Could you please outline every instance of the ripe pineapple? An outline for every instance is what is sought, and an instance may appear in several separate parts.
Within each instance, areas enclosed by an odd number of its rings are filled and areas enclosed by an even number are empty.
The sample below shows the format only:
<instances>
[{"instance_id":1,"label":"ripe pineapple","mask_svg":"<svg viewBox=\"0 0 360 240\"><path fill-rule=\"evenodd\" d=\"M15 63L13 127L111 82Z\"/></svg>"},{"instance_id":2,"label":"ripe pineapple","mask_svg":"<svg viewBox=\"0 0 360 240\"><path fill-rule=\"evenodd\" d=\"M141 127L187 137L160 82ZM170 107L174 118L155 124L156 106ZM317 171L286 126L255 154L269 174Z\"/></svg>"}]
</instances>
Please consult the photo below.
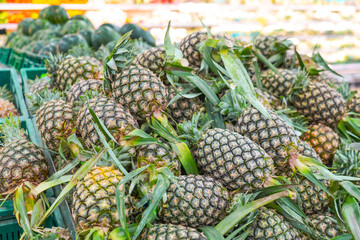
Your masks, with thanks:
<instances>
[{"instance_id":1,"label":"ripe pineapple","mask_svg":"<svg viewBox=\"0 0 360 240\"><path fill-rule=\"evenodd\" d=\"M113 166L96 166L89 171L84 178L77 183L73 196L73 208L72 215L77 225L78 231L96 227L103 229L108 232L117 227L121 226L117 209L115 191L118 185L125 176ZM131 223L136 214L135 208L133 205L134 198L128 196L124 198L125 204L125 213L128 223Z\"/></svg>"},{"instance_id":2,"label":"ripe pineapple","mask_svg":"<svg viewBox=\"0 0 360 240\"><path fill-rule=\"evenodd\" d=\"M292 70L284 69L278 69L279 73L279 74L274 73L272 70L268 70L263 73L261 77L261 82L263 87L273 95L278 98L287 96L290 94L294 84L297 77L297 75L296 71Z\"/></svg>"},{"instance_id":3,"label":"ripe pineapple","mask_svg":"<svg viewBox=\"0 0 360 240\"><path fill-rule=\"evenodd\" d=\"M160 79L152 72L148 69L144 68L139 65L132 65L122 70L117 76L111 84L113 96L120 104L129 109L130 113L139 121L143 121L155 112L164 110L168 102L168 93L167 89Z\"/></svg>"},{"instance_id":4,"label":"ripe pineapple","mask_svg":"<svg viewBox=\"0 0 360 240\"><path fill-rule=\"evenodd\" d=\"M154 144L144 145L137 147L136 152L136 167L139 168L146 166L153 163L157 171L164 167L168 167L172 172L175 176L179 176L181 173L181 164L175 153L172 150L169 144L167 144L164 140L160 139L160 142L168 148L166 148L158 144ZM150 174L156 174L151 172L151 167L145 171L150 171Z\"/></svg>"},{"instance_id":5,"label":"ripe pineapple","mask_svg":"<svg viewBox=\"0 0 360 240\"><path fill-rule=\"evenodd\" d=\"M340 141L338 136L336 132L329 127L322 124L317 124L308 126L308 131L302 134L301 139L306 142L310 144L310 145L316 152L321 158L324 164L328 165L332 163L333 158L336 151L340 145Z\"/></svg>"},{"instance_id":6,"label":"ripe pineapple","mask_svg":"<svg viewBox=\"0 0 360 240\"><path fill-rule=\"evenodd\" d=\"M263 55L267 58L269 58L276 53L275 49L274 48L274 44L278 41L277 37L273 36L259 36L255 39L254 44L254 46L258 49L259 49L262 54Z\"/></svg>"},{"instance_id":7,"label":"ripe pineapple","mask_svg":"<svg viewBox=\"0 0 360 240\"><path fill-rule=\"evenodd\" d=\"M205 133L198 142L195 154L197 158L197 162L200 169L204 174L212 177L223 184L228 190L253 191L262 187L266 179L269 178L274 170L273 161L266 152L251 140L239 134L228 130L218 129L209 129Z\"/></svg>"},{"instance_id":8,"label":"ripe pineapple","mask_svg":"<svg viewBox=\"0 0 360 240\"><path fill-rule=\"evenodd\" d=\"M99 91L99 93L102 89L102 86L103 82L98 80L90 79L86 80L81 80L76 83L73 85L72 86L67 93L67 100L71 103L73 104L81 100L80 97L85 95L87 91Z\"/></svg>"},{"instance_id":9,"label":"ripe pineapple","mask_svg":"<svg viewBox=\"0 0 360 240\"><path fill-rule=\"evenodd\" d=\"M127 110L122 107L122 106L111 99L101 97L91 99L88 103L84 103L82 107L79 112L76 124L77 130L81 136L84 140L87 147L90 148L93 144L97 145L100 141L99 137L92 121L92 117L88 108L92 108L98 117L103 123L114 137L117 141L121 141L123 137L133 130L139 127L136 121Z\"/></svg>"},{"instance_id":10,"label":"ripe pineapple","mask_svg":"<svg viewBox=\"0 0 360 240\"><path fill-rule=\"evenodd\" d=\"M37 185L47 179L48 175L47 161L43 151L27 139L26 139L24 131L20 128L20 120L15 121L11 118L0 125L0 131L3 136L3 141L4 145L0 148L0 195L14 189L24 182L28 181Z\"/></svg>"},{"instance_id":11,"label":"ripe pineapple","mask_svg":"<svg viewBox=\"0 0 360 240\"><path fill-rule=\"evenodd\" d=\"M167 190L166 196L166 200L163 204L158 216L160 220L165 223L178 224L190 227L214 226L219 222L227 215L226 210L229 204L229 192L222 185L222 184L211 177L198 175L186 175L177 177L177 183L172 182Z\"/></svg>"},{"instance_id":12,"label":"ripe pineapple","mask_svg":"<svg viewBox=\"0 0 360 240\"><path fill-rule=\"evenodd\" d=\"M171 117L178 123L182 123L191 119L193 115L201 109L202 105L200 99L196 97L194 98L188 99L190 98L181 97L181 98L171 104L167 106L168 111ZM169 101L174 98L177 94L174 88L171 85L169 92ZM181 92L183 89L182 87L178 87L177 90Z\"/></svg>"},{"instance_id":13,"label":"ripe pineapple","mask_svg":"<svg viewBox=\"0 0 360 240\"><path fill-rule=\"evenodd\" d=\"M203 233L196 230L196 229L179 225L165 224L155 224L145 229L144 230L141 236L141 239L146 240L170 240L174 239L183 240L207 240L207 239Z\"/></svg>"},{"instance_id":14,"label":"ripe pineapple","mask_svg":"<svg viewBox=\"0 0 360 240\"><path fill-rule=\"evenodd\" d=\"M248 108L238 120L235 127L235 130L242 135L247 137L256 143L260 145L273 160L278 171L290 168L288 162L290 157L298 153L298 144L299 140L293 129L281 118L269 109L268 111L272 119L268 119L255 108Z\"/></svg>"},{"instance_id":15,"label":"ripe pineapple","mask_svg":"<svg viewBox=\"0 0 360 240\"><path fill-rule=\"evenodd\" d=\"M355 113L360 114L360 94L358 93L356 93L350 100L348 104L348 108L350 112L354 112Z\"/></svg>"},{"instance_id":16,"label":"ripe pineapple","mask_svg":"<svg viewBox=\"0 0 360 240\"><path fill-rule=\"evenodd\" d=\"M286 221L282 215L278 214L275 210L264 207L261 207L257 216L253 223L250 226L250 232L246 239L249 240L266 240L264 239L283 240L281 239L288 240L301 240L300 233Z\"/></svg>"},{"instance_id":17,"label":"ripe pineapple","mask_svg":"<svg viewBox=\"0 0 360 240\"><path fill-rule=\"evenodd\" d=\"M63 91L67 89L69 85L71 86L79 80L94 79L100 79L102 72L102 67L101 62L94 58L84 56L86 57L69 57L65 58L62 62L58 63L58 68L52 67L54 68L48 67L47 69L49 74L51 74L51 82L54 87L58 89ZM49 62L49 65L56 63ZM54 70L55 68L55 72L51 72Z\"/></svg>"},{"instance_id":18,"label":"ripe pineapple","mask_svg":"<svg viewBox=\"0 0 360 240\"><path fill-rule=\"evenodd\" d=\"M303 88L299 88L290 99L291 104L293 104L296 108L299 113L307 117L310 123L322 123L328 126L332 127L336 127L338 123L342 120L345 115L346 109L346 102L342 96L335 90L331 88L327 85L319 83L311 83Z\"/></svg>"},{"instance_id":19,"label":"ripe pineapple","mask_svg":"<svg viewBox=\"0 0 360 240\"><path fill-rule=\"evenodd\" d=\"M166 79L165 70L166 53L164 48L158 47L154 47L149 49L148 49L141 53L136 56L135 63L137 64L152 71L156 76L161 78L162 80ZM170 83L168 81L164 81L165 86L166 84L168 87Z\"/></svg>"},{"instance_id":20,"label":"ripe pineapple","mask_svg":"<svg viewBox=\"0 0 360 240\"><path fill-rule=\"evenodd\" d=\"M201 66L202 56L198 50L198 47L201 42L207 39L207 34L206 32L202 32L198 31L200 32L195 32L188 35L183 39L181 41L178 46L181 51L182 51L184 58L188 60L189 64L189 66L194 68L195 70L199 70Z\"/></svg>"},{"instance_id":21,"label":"ripe pineapple","mask_svg":"<svg viewBox=\"0 0 360 240\"><path fill-rule=\"evenodd\" d=\"M312 82L324 84L328 85L333 88L334 87L338 87L341 81L342 81L340 77L330 72L326 71L322 72L321 72L315 75L311 75L310 78Z\"/></svg>"},{"instance_id":22,"label":"ripe pineapple","mask_svg":"<svg viewBox=\"0 0 360 240\"><path fill-rule=\"evenodd\" d=\"M39 130L40 135L45 144L52 150L57 151L63 139L67 139L73 132L73 128L75 127L75 114L71 106L63 100L52 100L43 104L36 113L36 124Z\"/></svg>"},{"instance_id":23,"label":"ripe pineapple","mask_svg":"<svg viewBox=\"0 0 360 240\"><path fill-rule=\"evenodd\" d=\"M45 78L37 78L34 80L28 80L29 90L29 91L31 94L35 94L41 91L42 91L47 88L48 89L52 88L51 87L50 82L48 77L43 77Z\"/></svg>"},{"instance_id":24,"label":"ripe pineapple","mask_svg":"<svg viewBox=\"0 0 360 240\"><path fill-rule=\"evenodd\" d=\"M304 141L300 141L299 144L299 154L303 155L301 156L309 157L315 159L321 163L322 163L322 161L318 154L316 152L310 145L310 144Z\"/></svg>"},{"instance_id":25,"label":"ripe pineapple","mask_svg":"<svg viewBox=\"0 0 360 240\"><path fill-rule=\"evenodd\" d=\"M311 182L306 178L298 174L294 175L292 171L288 171L287 173L283 174L287 177L295 184L299 184L299 187L295 188L295 192L294 199L306 215L307 214L313 214L323 212L329 207L330 203L330 198L327 193ZM327 180L320 180L326 188L330 188L330 182Z\"/></svg>"},{"instance_id":26,"label":"ripe pineapple","mask_svg":"<svg viewBox=\"0 0 360 240\"><path fill-rule=\"evenodd\" d=\"M7 85L6 84L2 87L0 87L0 118L9 117L11 113L12 116L18 116L21 114L19 114L17 109L13 102L14 101L14 97L11 92L7 89Z\"/></svg>"},{"instance_id":27,"label":"ripe pineapple","mask_svg":"<svg viewBox=\"0 0 360 240\"><path fill-rule=\"evenodd\" d=\"M321 213L315 214L308 216L310 225L315 229L316 234L326 239L331 239L339 236L345 233L347 233L346 232L343 226L339 224L335 217L332 213L328 212L324 213Z\"/></svg>"}]
</instances>

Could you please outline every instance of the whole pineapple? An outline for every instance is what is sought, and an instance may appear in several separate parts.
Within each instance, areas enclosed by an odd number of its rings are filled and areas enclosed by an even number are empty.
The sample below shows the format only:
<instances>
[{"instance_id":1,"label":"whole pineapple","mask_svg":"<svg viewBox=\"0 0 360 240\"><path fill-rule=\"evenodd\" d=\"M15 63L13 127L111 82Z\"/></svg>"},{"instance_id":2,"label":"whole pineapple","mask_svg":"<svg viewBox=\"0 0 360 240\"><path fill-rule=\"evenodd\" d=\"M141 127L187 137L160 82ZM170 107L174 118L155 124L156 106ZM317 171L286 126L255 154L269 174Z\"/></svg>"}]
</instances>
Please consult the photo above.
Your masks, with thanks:
<instances>
[{"instance_id":1,"label":"whole pineapple","mask_svg":"<svg viewBox=\"0 0 360 240\"><path fill-rule=\"evenodd\" d=\"M135 62L137 64L152 71L156 76L161 78L162 80L166 79L165 70L166 53L164 48L158 47L155 47L148 49L137 55ZM165 81L164 84L168 85L171 84L167 81Z\"/></svg>"},{"instance_id":2,"label":"whole pineapple","mask_svg":"<svg viewBox=\"0 0 360 240\"><path fill-rule=\"evenodd\" d=\"M277 170L289 169L289 158L297 154L298 152L298 144L299 140L293 129L281 118L269 109L268 111L272 119L267 118L255 108L247 108L237 122L235 128L237 132L247 137L256 143L260 145L273 160Z\"/></svg>"},{"instance_id":3,"label":"whole pineapple","mask_svg":"<svg viewBox=\"0 0 360 240\"><path fill-rule=\"evenodd\" d=\"M184 58L188 60L189 64L189 66L194 68L195 70L199 70L201 66L202 56L198 50L199 45L200 43L208 38L206 32L202 32L198 31L200 32L195 32L188 35L183 39L181 41L178 46L181 51L182 51Z\"/></svg>"},{"instance_id":4,"label":"whole pineapple","mask_svg":"<svg viewBox=\"0 0 360 240\"><path fill-rule=\"evenodd\" d=\"M354 112L355 113L360 114L360 94L358 93L356 93L349 101L348 105L348 109L350 112Z\"/></svg>"},{"instance_id":5,"label":"whole pineapple","mask_svg":"<svg viewBox=\"0 0 360 240\"><path fill-rule=\"evenodd\" d=\"M333 89L327 85L319 83L311 83L306 86L298 89L290 99L290 103L295 106L298 112L302 115L306 116L310 123L322 123L326 125L331 127L335 127L343 118L345 114L346 110L346 102L339 92Z\"/></svg>"},{"instance_id":6,"label":"whole pineapple","mask_svg":"<svg viewBox=\"0 0 360 240\"><path fill-rule=\"evenodd\" d=\"M60 99L61 100L52 100L43 104L36 113L36 124L38 128L41 137L44 143L52 150L57 151L60 145L62 140L65 139L71 135L75 126L75 114L73 110L71 105Z\"/></svg>"},{"instance_id":7,"label":"whole pineapple","mask_svg":"<svg viewBox=\"0 0 360 240\"><path fill-rule=\"evenodd\" d=\"M90 79L86 80L81 80L76 83L73 85L72 86L66 94L67 94L67 100L71 103L73 104L81 100L80 97L85 95L87 91L96 91L100 92L102 90L102 86L103 82L98 80Z\"/></svg>"},{"instance_id":8,"label":"whole pineapple","mask_svg":"<svg viewBox=\"0 0 360 240\"><path fill-rule=\"evenodd\" d=\"M211 177L198 175L185 175L177 177L177 182L172 182L167 190L166 196L166 200L163 204L158 216L160 220L165 223L178 224L190 227L214 226L219 222L227 215L226 210L229 204L229 193L223 185Z\"/></svg>"},{"instance_id":9,"label":"whole pineapple","mask_svg":"<svg viewBox=\"0 0 360 240\"><path fill-rule=\"evenodd\" d=\"M322 124L317 124L308 126L308 131L302 134L301 139L306 142L310 144L310 145L316 152L321 158L324 164L328 165L332 163L333 158L336 151L340 145L340 141L338 136L336 132L332 129Z\"/></svg>"},{"instance_id":10,"label":"whole pineapple","mask_svg":"<svg viewBox=\"0 0 360 240\"><path fill-rule=\"evenodd\" d=\"M46 88L50 89L49 88L51 87L50 82L46 81L40 81L40 82L32 84L29 89L29 91L30 93L35 94L39 92L44 90Z\"/></svg>"},{"instance_id":11,"label":"whole pineapple","mask_svg":"<svg viewBox=\"0 0 360 240\"><path fill-rule=\"evenodd\" d=\"M108 232L117 227L121 226L117 209L115 192L118 185L125 176L113 166L95 166L88 172L84 178L77 183L73 196L73 209L72 214L77 226L78 231L96 227L106 230ZM133 203L134 199L131 197L125 197L125 214L129 223L131 223L136 213Z\"/></svg>"},{"instance_id":12,"label":"whole pineapple","mask_svg":"<svg viewBox=\"0 0 360 240\"><path fill-rule=\"evenodd\" d=\"M285 220L283 216L276 212L275 210L264 207L261 207L257 216L253 223L250 226L250 230L249 234L246 239L249 240L261 240L265 239L280 240L301 240L300 233Z\"/></svg>"},{"instance_id":13,"label":"whole pineapple","mask_svg":"<svg viewBox=\"0 0 360 240\"><path fill-rule=\"evenodd\" d=\"M119 73L111 84L113 96L120 104L129 109L130 113L138 120L143 121L154 113L164 110L168 102L168 93L167 89L160 79L152 72L150 70L139 65L132 65L122 70L121 73Z\"/></svg>"},{"instance_id":14,"label":"whole pineapple","mask_svg":"<svg viewBox=\"0 0 360 240\"><path fill-rule=\"evenodd\" d=\"M278 73L274 73L272 70L268 70L263 73L261 77L261 81L263 88L273 95L278 98L288 96L291 92L294 84L297 77L297 75L296 71L292 70L284 69L278 69Z\"/></svg>"},{"instance_id":15,"label":"whole pineapple","mask_svg":"<svg viewBox=\"0 0 360 240\"><path fill-rule=\"evenodd\" d=\"M121 141L123 137L133 130L139 127L136 121L129 112L120 105L111 99L101 97L99 98L94 98L87 102L86 101L79 111L77 121L76 123L77 129L81 136L84 140L87 147L90 148L93 144L97 145L100 141L100 139L95 128L89 109L90 108L95 112L98 117L109 131L114 137L117 141Z\"/></svg>"},{"instance_id":16,"label":"whole pineapple","mask_svg":"<svg viewBox=\"0 0 360 240\"><path fill-rule=\"evenodd\" d=\"M273 46L278 41L277 37L273 36L259 36L255 39L254 44L254 46L258 49L259 49L262 54L263 55L268 58L269 58L276 53L276 52Z\"/></svg>"},{"instance_id":17,"label":"whole pineapple","mask_svg":"<svg viewBox=\"0 0 360 240\"><path fill-rule=\"evenodd\" d=\"M13 95L7 87L6 83L4 86L0 87L0 118L9 117L10 115L14 116L18 116L20 115L16 107L13 102L14 102L14 97Z\"/></svg>"},{"instance_id":18,"label":"whole pineapple","mask_svg":"<svg viewBox=\"0 0 360 240\"><path fill-rule=\"evenodd\" d=\"M48 67L48 73L51 74L51 82L54 87L60 90L64 91L70 86L77 82L78 80L97 79L101 78L102 66L101 62L94 58L90 57L70 57L65 58L62 62L58 63L58 67L54 68ZM56 72L52 72L55 68ZM50 66L53 63L49 63Z\"/></svg>"},{"instance_id":19,"label":"whole pineapple","mask_svg":"<svg viewBox=\"0 0 360 240\"><path fill-rule=\"evenodd\" d=\"M211 129L206 131L198 142L196 152L197 162L200 169L204 174L212 177L223 184L228 190L253 191L262 187L266 179L269 178L274 170L273 161L265 151L251 140L235 132L221 129Z\"/></svg>"},{"instance_id":20,"label":"whole pineapple","mask_svg":"<svg viewBox=\"0 0 360 240\"><path fill-rule=\"evenodd\" d=\"M345 233L347 233L346 232L343 226L339 224L335 217L332 213L328 212L324 213L321 213L315 214L308 216L309 222L311 226L315 229L316 234L326 239L331 239L339 236Z\"/></svg>"},{"instance_id":21,"label":"whole pineapple","mask_svg":"<svg viewBox=\"0 0 360 240\"><path fill-rule=\"evenodd\" d=\"M146 240L172 240L176 239L181 240L207 240L207 239L203 233L193 228L181 226L182 225L162 224L155 224L145 229L144 230L141 236L141 239Z\"/></svg>"},{"instance_id":22,"label":"whole pineapple","mask_svg":"<svg viewBox=\"0 0 360 240\"><path fill-rule=\"evenodd\" d=\"M191 119L193 115L197 112L202 108L202 104L199 98L196 97L191 99L183 97L179 97L181 98L167 106L168 111L171 117L178 123L183 123L183 122ZM174 88L170 86L169 95L169 101L175 97L177 96L177 94ZM177 90L181 92L184 89L180 86Z\"/></svg>"},{"instance_id":23,"label":"whole pineapple","mask_svg":"<svg viewBox=\"0 0 360 240\"><path fill-rule=\"evenodd\" d=\"M0 124L0 131L3 136L3 145L0 149L0 194L10 191L17 187L24 182L28 181L34 184L39 184L48 178L48 174L47 161L43 151L27 139L24 132L21 128L19 119L15 121L11 118L5 120L5 123Z\"/></svg>"}]
</instances>

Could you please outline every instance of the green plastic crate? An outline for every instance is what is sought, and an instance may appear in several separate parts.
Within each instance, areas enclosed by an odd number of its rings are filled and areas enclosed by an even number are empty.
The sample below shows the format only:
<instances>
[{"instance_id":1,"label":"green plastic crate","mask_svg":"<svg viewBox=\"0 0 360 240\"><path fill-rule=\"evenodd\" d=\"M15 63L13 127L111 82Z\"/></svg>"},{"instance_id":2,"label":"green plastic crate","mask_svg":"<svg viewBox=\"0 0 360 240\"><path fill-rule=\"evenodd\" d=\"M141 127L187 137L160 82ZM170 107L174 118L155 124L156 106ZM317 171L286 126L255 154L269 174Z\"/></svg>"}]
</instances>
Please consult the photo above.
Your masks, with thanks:
<instances>
[{"instance_id":1,"label":"green plastic crate","mask_svg":"<svg viewBox=\"0 0 360 240\"><path fill-rule=\"evenodd\" d=\"M24 59L23 61L22 68L37 68L44 67L45 65L45 60L47 57L48 56L43 56L32 53L27 51L24 55Z\"/></svg>"},{"instance_id":2,"label":"green plastic crate","mask_svg":"<svg viewBox=\"0 0 360 240\"><path fill-rule=\"evenodd\" d=\"M17 222L17 221L14 215L10 218L2 221L0 221L0 240L19 240L23 231L22 229ZM52 215L51 215L46 219L45 224L46 227L50 228L54 226L59 227L66 228L63 217L59 208L57 208ZM53 198L49 198L49 202L52 203L56 200ZM0 208L0 217L2 212Z\"/></svg>"},{"instance_id":3,"label":"green plastic crate","mask_svg":"<svg viewBox=\"0 0 360 240\"><path fill-rule=\"evenodd\" d=\"M9 65L13 66L15 69L20 71L20 70L22 67L23 62L24 58L24 54L25 54L22 50L13 48L10 55L9 61Z\"/></svg>"},{"instance_id":4,"label":"green plastic crate","mask_svg":"<svg viewBox=\"0 0 360 240\"><path fill-rule=\"evenodd\" d=\"M0 69L0 87L2 87L6 84L8 89L11 91L14 96L15 100L15 103L14 101L16 107L19 111L20 115L23 119L28 117L28 113L24 98L22 93L22 89L17 76L16 70L12 69Z\"/></svg>"},{"instance_id":5,"label":"green plastic crate","mask_svg":"<svg viewBox=\"0 0 360 240\"><path fill-rule=\"evenodd\" d=\"M36 78L40 78L41 76L42 75L47 73L46 69L43 67L41 68L24 68L20 70L21 80L22 80L23 92L25 101L27 108L28 109L29 109L29 104L28 100L26 96L27 95L29 94L29 89L28 80L35 80ZM28 115L32 118L36 116L29 111L28 111Z\"/></svg>"},{"instance_id":6,"label":"green plastic crate","mask_svg":"<svg viewBox=\"0 0 360 240\"><path fill-rule=\"evenodd\" d=\"M7 65L9 62L10 55L12 50L13 49L9 48L0 47L0 63Z\"/></svg>"}]
</instances>

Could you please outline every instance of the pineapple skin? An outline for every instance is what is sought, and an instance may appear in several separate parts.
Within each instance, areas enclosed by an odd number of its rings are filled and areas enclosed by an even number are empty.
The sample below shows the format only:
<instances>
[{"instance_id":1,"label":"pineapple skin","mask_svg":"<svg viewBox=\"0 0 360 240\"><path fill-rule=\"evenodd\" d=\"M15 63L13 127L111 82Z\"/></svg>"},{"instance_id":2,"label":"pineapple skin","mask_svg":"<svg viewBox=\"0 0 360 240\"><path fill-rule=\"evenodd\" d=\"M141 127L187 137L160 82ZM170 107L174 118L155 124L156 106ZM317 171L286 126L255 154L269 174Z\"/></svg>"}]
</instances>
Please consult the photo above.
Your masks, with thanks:
<instances>
[{"instance_id":1,"label":"pineapple skin","mask_svg":"<svg viewBox=\"0 0 360 240\"><path fill-rule=\"evenodd\" d=\"M122 71L111 84L112 88L113 96L120 104L129 109L130 113L138 120L143 121L157 111L162 111L166 106L168 102L168 92L166 87L158 77L151 71L138 65L134 65L122 70Z\"/></svg>"},{"instance_id":2,"label":"pineapple skin","mask_svg":"<svg viewBox=\"0 0 360 240\"><path fill-rule=\"evenodd\" d=\"M311 75L310 78L312 82L324 84L328 85L333 88L339 86L340 81L341 81L340 77L336 76L336 75L329 72L320 72L320 73L315 75Z\"/></svg>"},{"instance_id":3,"label":"pineapple skin","mask_svg":"<svg viewBox=\"0 0 360 240\"><path fill-rule=\"evenodd\" d=\"M299 113L307 117L310 123L322 123L328 126L332 127L336 127L338 123L342 120L346 112L347 106L346 102L339 92L333 89L327 85L319 83L311 83L298 91L291 100L291 102L296 108Z\"/></svg>"},{"instance_id":4,"label":"pineapple skin","mask_svg":"<svg viewBox=\"0 0 360 240\"><path fill-rule=\"evenodd\" d=\"M310 145L310 144L304 141L300 141L299 144L299 154L303 156L308 157L315 159L321 163L322 163L322 161L320 157L317 153Z\"/></svg>"},{"instance_id":5,"label":"pineapple skin","mask_svg":"<svg viewBox=\"0 0 360 240\"><path fill-rule=\"evenodd\" d=\"M230 199L229 192L222 184L211 177L198 175L184 175L177 177L177 183L172 182L167 190L166 199L158 215L160 221L166 223L177 224L190 227L214 226L224 218L226 217L227 213L226 211L228 207Z\"/></svg>"},{"instance_id":6,"label":"pineapple skin","mask_svg":"<svg viewBox=\"0 0 360 240\"><path fill-rule=\"evenodd\" d=\"M256 143L265 150L265 151L273 160L276 169L281 171L284 170L289 169L290 165L288 163L290 157L298 154L298 145L299 139L291 127L287 123L271 110L268 111L272 119L268 119L255 108L248 108L238 120L235 126L235 131L248 138Z\"/></svg>"},{"instance_id":7,"label":"pineapple skin","mask_svg":"<svg viewBox=\"0 0 360 240\"><path fill-rule=\"evenodd\" d=\"M265 239L278 240L301 240L300 233L286 221L282 215L278 214L275 210L264 207L259 208L259 213L256 218L252 224L250 228L250 232L246 239L247 240L261 240Z\"/></svg>"},{"instance_id":8,"label":"pineapple skin","mask_svg":"<svg viewBox=\"0 0 360 240\"><path fill-rule=\"evenodd\" d=\"M358 93L356 93L354 97L351 98L348 104L348 108L350 112L354 112L355 113L360 114L360 94Z\"/></svg>"},{"instance_id":9,"label":"pineapple skin","mask_svg":"<svg viewBox=\"0 0 360 240\"><path fill-rule=\"evenodd\" d=\"M76 124L78 131L85 142L86 146L90 148L94 144L99 144L100 140L99 136L92 121L92 117L90 113L89 108L93 109L93 110L106 127L112 134L117 141L121 141L125 135L138 128L138 124L133 116L125 109L119 104L114 101L114 100L101 97L99 98L92 98L89 102L84 104L80 110L78 116Z\"/></svg>"},{"instance_id":10,"label":"pineapple skin","mask_svg":"<svg viewBox=\"0 0 360 240\"><path fill-rule=\"evenodd\" d=\"M146 228L143 232L141 236L141 239L146 240L171 240L175 239L182 240L207 240L207 239L203 233L196 230L196 229L179 225L165 224L155 224L150 227Z\"/></svg>"},{"instance_id":11,"label":"pineapple skin","mask_svg":"<svg viewBox=\"0 0 360 240\"><path fill-rule=\"evenodd\" d=\"M13 103L8 100L0 98L0 118L9 117L11 113L13 117L14 116L18 116L20 115L17 109Z\"/></svg>"},{"instance_id":12,"label":"pineapple skin","mask_svg":"<svg viewBox=\"0 0 360 240\"><path fill-rule=\"evenodd\" d=\"M342 227L341 225L331 219L336 219L336 218L332 213L328 212L324 213L321 213L315 214L308 216L310 223L313 227L318 235L328 239L334 238L346 232ZM312 239L311 237L308 239Z\"/></svg>"},{"instance_id":13,"label":"pineapple skin","mask_svg":"<svg viewBox=\"0 0 360 240\"><path fill-rule=\"evenodd\" d=\"M48 178L48 174L47 161L43 152L35 145L26 139L22 138L6 144L0 149L0 194L13 189L20 185L22 182L28 181L33 183L38 184L44 181Z\"/></svg>"},{"instance_id":14,"label":"pineapple skin","mask_svg":"<svg viewBox=\"0 0 360 240\"><path fill-rule=\"evenodd\" d=\"M67 93L67 99L69 102L73 104L75 102L80 100L80 97L85 95L86 91L93 91L91 90L97 91L101 91L102 85L102 81L97 80L93 79L90 79L86 80L79 80L78 82L71 86L71 87Z\"/></svg>"},{"instance_id":15,"label":"pineapple skin","mask_svg":"<svg viewBox=\"0 0 360 240\"><path fill-rule=\"evenodd\" d=\"M158 47L154 47L149 49L148 49L141 53L137 55L136 60L135 58L135 63L145 68L147 68L153 72L157 77L161 77L162 80L166 79L165 70L165 63L166 53L164 48ZM168 86L171 84L167 81L164 81L164 84Z\"/></svg>"},{"instance_id":16,"label":"pineapple skin","mask_svg":"<svg viewBox=\"0 0 360 240\"><path fill-rule=\"evenodd\" d=\"M34 84L30 86L29 91L30 93L35 94L45 89L46 88L50 89L51 85L50 86L50 82L44 81L42 82L41 82Z\"/></svg>"},{"instance_id":17,"label":"pineapple skin","mask_svg":"<svg viewBox=\"0 0 360 240\"><path fill-rule=\"evenodd\" d=\"M296 78L297 76L296 72L292 70L284 69L279 69L278 68L279 74L274 73L272 70L266 70L261 77L261 82L264 88L265 89L274 96L278 98L282 97L282 96L286 97L290 94Z\"/></svg>"},{"instance_id":18,"label":"pineapple skin","mask_svg":"<svg viewBox=\"0 0 360 240\"><path fill-rule=\"evenodd\" d=\"M60 145L62 139L65 139L71 135L75 126L75 114L73 110L71 105L67 104L64 100L53 100L42 105L39 109L36 114L36 124L38 128L39 132L44 143L52 150L57 151Z\"/></svg>"},{"instance_id":19,"label":"pineapple skin","mask_svg":"<svg viewBox=\"0 0 360 240\"><path fill-rule=\"evenodd\" d=\"M58 89L63 91L67 89L68 85L72 85L79 80L94 79L99 79L101 76L102 68L101 62L94 58L89 57L82 57L74 58L75 57L66 58L59 66L57 70L55 79L52 78L52 83L54 87Z\"/></svg>"},{"instance_id":20,"label":"pineapple skin","mask_svg":"<svg viewBox=\"0 0 360 240\"><path fill-rule=\"evenodd\" d=\"M113 166L96 166L90 170L82 180L77 183L73 196L73 210L72 214L77 226L78 231L96 227L107 229L110 231L115 228L121 226L117 211L117 208L115 192L118 184L120 183L124 176L122 173ZM135 209L132 203L135 200L131 197L125 197L125 214L130 224L136 213Z\"/></svg>"},{"instance_id":21,"label":"pineapple skin","mask_svg":"<svg viewBox=\"0 0 360 240\"><path fill-rule=\"evenodd\" d=\"M251 192L259 188L262 188L265 180L270 177L274 169L273 161L265 151L251 140L235 132L221 129L211 129L206 131L197 145L196 155L199 168L206 175L213 177L224 185L227 189L232 190L248 191Z\"/></svg>"},{"instance_id":22,"label":"pineapple skin","mask_svg":"<svg viewBox=\"0 0 360 240\"><path fill-rule=\"evenodd\" d=\"M275 44L276 40L277 42L277 37L273 36L260 36L256 38L254 42L254 46L258 49L259 49L262 54L263 55L267 58L268 58L275 54L276 52L270 48Z\"/></svg>"},{"instance_id":23,"label":"pineapple skin","mask_svg":"<svg viewBox=\"0 0 360 240\"><path fill-rule=\"evenodd\" d=\"M327 165L332 164L333 158L336 151L340 145L340 141L339 137L335 131L329 127L322 124L316 124L308 126L308 131L302 134L301 139L309 144L321 158L323 163Z\"/></svg>"}]
</instances>

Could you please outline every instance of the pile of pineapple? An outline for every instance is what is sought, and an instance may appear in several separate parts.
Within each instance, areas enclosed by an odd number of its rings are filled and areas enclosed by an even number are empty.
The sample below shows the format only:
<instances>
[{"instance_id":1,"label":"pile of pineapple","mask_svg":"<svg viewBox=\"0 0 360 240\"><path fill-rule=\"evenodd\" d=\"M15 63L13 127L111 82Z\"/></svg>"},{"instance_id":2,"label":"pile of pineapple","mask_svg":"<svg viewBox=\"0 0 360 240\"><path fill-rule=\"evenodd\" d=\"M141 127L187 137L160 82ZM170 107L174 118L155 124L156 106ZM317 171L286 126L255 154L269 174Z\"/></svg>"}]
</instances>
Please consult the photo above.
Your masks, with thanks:
<instances>
[{"instance_id":1,"label":"pile of pineapple","mask_svg":"<svg viewBox=\"0 0 360 240\"><path fill-rule=\"evenodd\" d=\"M358 142L360 137L358 95L350 91L349 83L333 72L318 53L311 57L298 54L294 45L289 41L270 36L258 36L250 44L221 35L213 35L209 30L188 35L178 44L172 43L167 31L164 47L141 49L130 36L131 32L124 34L110 54L102 62L90 56L54 55L45 64L49 76L33 81L27 96L40 136L50 151L57 171L58 184L65 186L55 202L30 229L25 229L25 238L29 239L37 234L48 236L51 229L39 231L42 222L61 201L68 201L79 239L300 239L359 239L359 184L360 178ZM43 166L42 152L19 137L3 146L0 151L0 190L3 195L15 193L27 182L32 186L26 193L35 199L44 188L44 184L55 185L54 178L44 181L49 177ZM53 239L69 239L64 229L52 229ZM28 211L29 217L36 211ZM17 176L16 181L8 176Z\"/></svg>"}]
</instances>

